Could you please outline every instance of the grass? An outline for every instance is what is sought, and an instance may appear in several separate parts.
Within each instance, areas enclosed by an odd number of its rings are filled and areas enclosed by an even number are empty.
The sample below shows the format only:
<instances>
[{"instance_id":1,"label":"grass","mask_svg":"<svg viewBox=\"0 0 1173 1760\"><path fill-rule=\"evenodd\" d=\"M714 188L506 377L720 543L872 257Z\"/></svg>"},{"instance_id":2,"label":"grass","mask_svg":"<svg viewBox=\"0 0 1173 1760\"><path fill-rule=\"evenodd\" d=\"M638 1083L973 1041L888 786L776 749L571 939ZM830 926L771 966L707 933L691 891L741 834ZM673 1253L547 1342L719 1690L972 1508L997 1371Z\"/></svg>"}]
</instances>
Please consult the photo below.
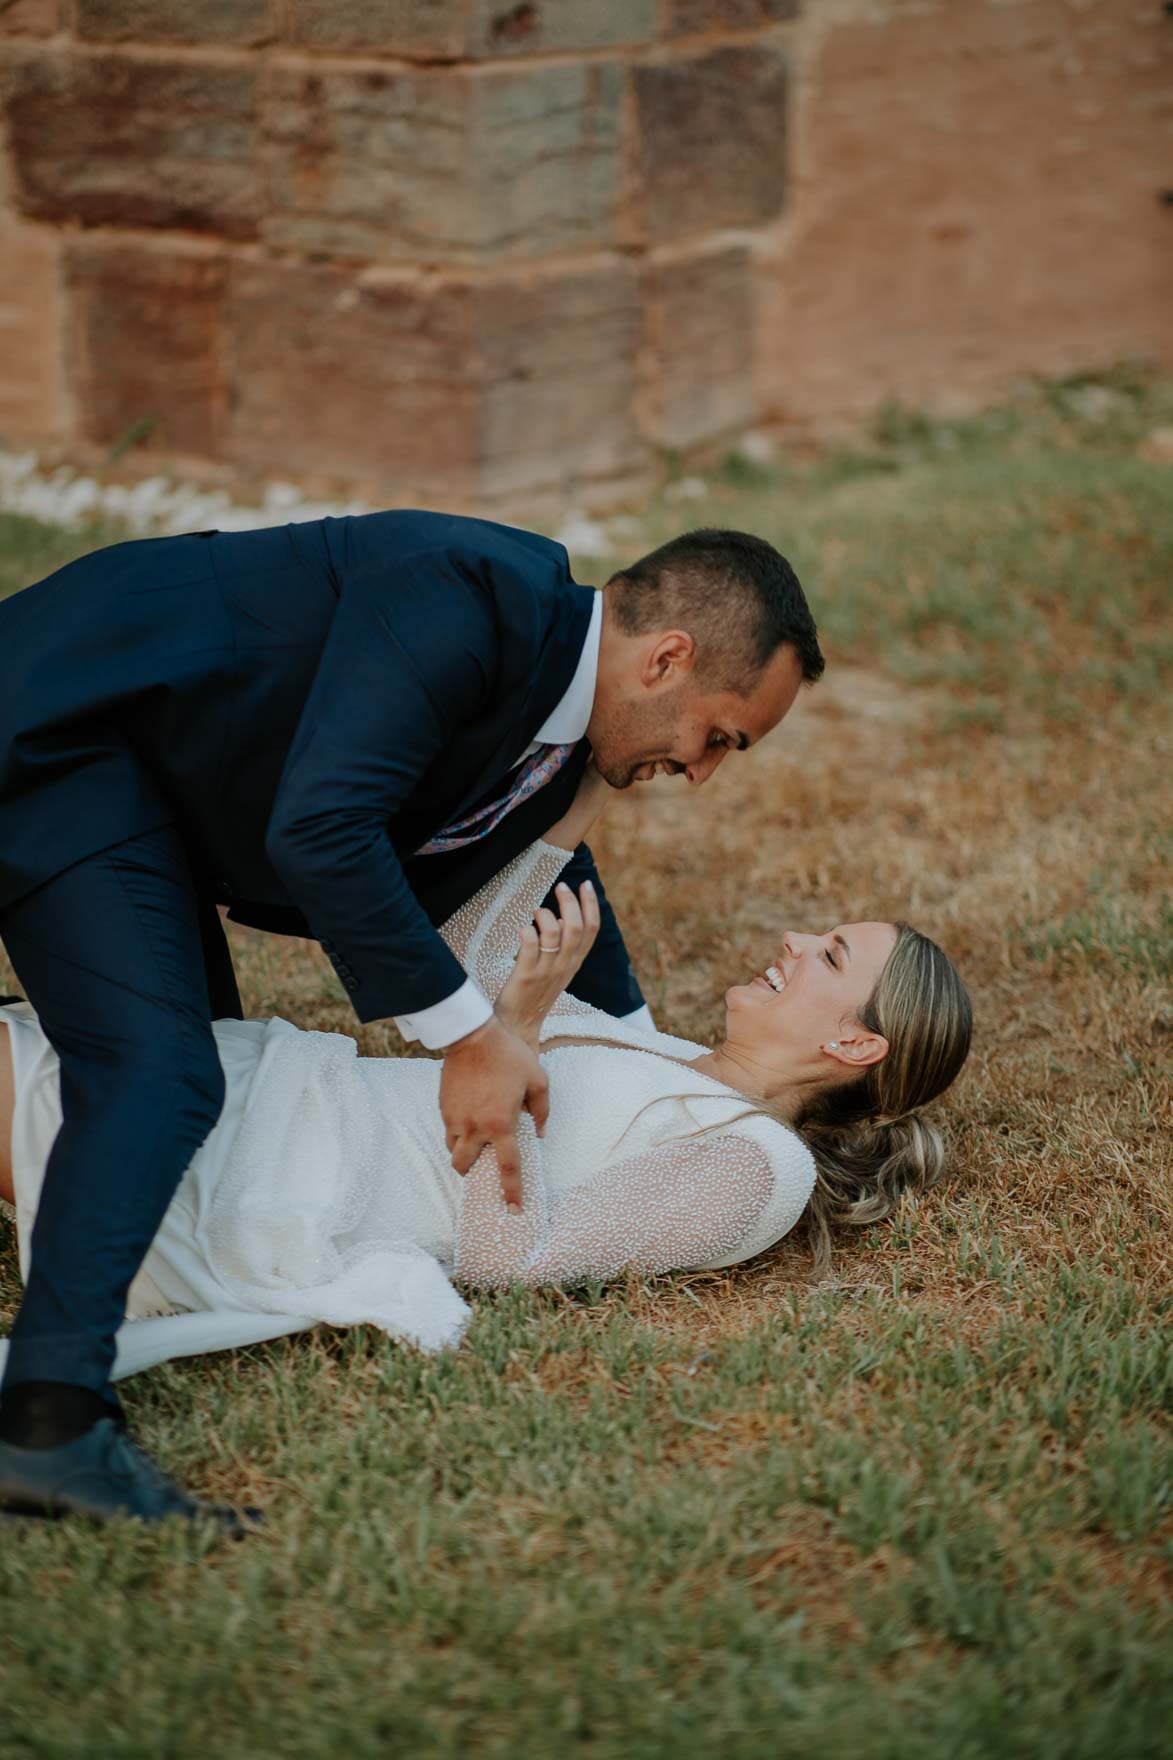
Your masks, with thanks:
<instances>
[{"instance_id":1,"label":"grass","mask_svg":"<svg viewBox=\"0 0 1173 1760\"><path fill-rule=\"evenodd\" d=\"M732 1272L482 1299L460 1352L425 1360L367 1331L316 1335L158 1370L125 1387L137 1429L160 1458L195 1487L265 1505L270 1531L244 1547L205 1553L184 1535L50 1530L6 1534L0 1561L0 1756L544 1756L559 1750L621 1760L688 1754L1135 1760L1173 1750L1173 1447L1169 902L1172 470L1138 457L1138 441L1173 412L1170 386L1126 374L1102 385L1048 386L1011 408L947 428L892 410L855 452L718 472L705 502L640 509L640 550L685 524L736 524L779 541L809 584L832 664L775 737L685 806L681 786L635 791L602 831L601 864L659 1018L679 1031L711 1040L722 987L762 961L783 926L906 915L949 946L972 984L979 1029L972 1063L944 1108L956 1146L952 1179L922 1206L841 1244L831 1276L818 1282L801 1235ZM356 1028L317 948L239 932L235 943L248 1009L357 1035L365 1052L396 1050L390 1027ZM0 581L10 589L97 541L0 521ZM18 1290L12 1238L0 1260L9 1309Z\"/></svg>"}]
</instances>

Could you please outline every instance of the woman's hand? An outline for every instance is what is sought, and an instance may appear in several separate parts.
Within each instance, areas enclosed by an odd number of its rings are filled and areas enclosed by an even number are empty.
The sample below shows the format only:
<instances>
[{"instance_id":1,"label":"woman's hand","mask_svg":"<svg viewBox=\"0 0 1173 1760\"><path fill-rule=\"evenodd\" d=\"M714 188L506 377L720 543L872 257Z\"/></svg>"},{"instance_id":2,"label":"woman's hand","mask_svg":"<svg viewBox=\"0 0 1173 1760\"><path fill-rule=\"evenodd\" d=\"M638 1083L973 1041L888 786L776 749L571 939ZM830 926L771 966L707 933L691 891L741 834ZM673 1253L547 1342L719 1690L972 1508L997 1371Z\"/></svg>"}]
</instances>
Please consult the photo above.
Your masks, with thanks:
<instances>
[{"instance_id":1,"label":"woman's hand","mask_svg":"<svg viewBox=\"0 0 1173 1760\"><path fill-rule=\"evenodd\" d=\"M545 1016L580 968L596 938L600 924L598 896L590 881L585 881L576 897L570 886L561 882L556 890L559 915L544 907L538 908L533 921L521 931L516 965L496 1001L496 1013L504 1025L536 1051Z\"/></svg>"},{"instance_id":2,"label":"woman's hand","mask_svg":"<svg viewBox=\"0 0 1173 1760\"><path fill-rule=\"evenodd\" d=\"M543 834L543 841L556 847L574 851L587 836L609 802L617 792L604 781L592 759L585 768L573 802L565 815Z\"/></svg>"}]
</instances>

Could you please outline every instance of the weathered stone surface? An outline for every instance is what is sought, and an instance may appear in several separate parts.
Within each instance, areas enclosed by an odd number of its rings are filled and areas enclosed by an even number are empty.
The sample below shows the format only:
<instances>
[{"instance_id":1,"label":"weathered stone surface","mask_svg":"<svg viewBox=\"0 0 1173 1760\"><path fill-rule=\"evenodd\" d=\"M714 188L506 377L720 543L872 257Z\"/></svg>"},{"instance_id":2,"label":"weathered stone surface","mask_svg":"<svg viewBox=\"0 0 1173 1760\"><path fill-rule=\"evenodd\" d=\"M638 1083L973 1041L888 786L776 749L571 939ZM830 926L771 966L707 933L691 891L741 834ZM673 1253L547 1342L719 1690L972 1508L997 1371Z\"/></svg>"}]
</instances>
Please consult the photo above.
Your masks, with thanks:
<instances>
[{"instance_id":1,"label":"weathered stone surface","mask_svg":"<svg viewBox=\"0 0 1173 1760\"><path fill-rule=\"evenodd\" d=\"M508 494L537 485L559 483L571 494L582 479L636 477L647 463L635 426L634 399L639 333L639 296L636 273L625 258L609 257L559 272L519 271L489 280L479 288L475 306L479 351L484 379L482 484L487 494Z\"/></svg>"},{"instance_id":2,"label":"weathered stone surface","mask_svg":"<svg viewBox=\"0 0 1173 1760\"><path fill-rule=\"evenodd\" d=\"M625 46L637 46L653 41L656 34L656 0L558 0L473 0L468 50L473 56L513 56L559 51L576 51Z\"/></svg>"},{"instance_id":3,"label":"weathered stone surface","mask_svg":"<svg viewBox=\"0 0 1173 1760\"><path fill-rule=\"evenodd\" d=\"M232 274L228 322L232 400L228 453L239 464L314 478L335 477L365 485L367 494L393 496L439 485L455 494L475 486L479 397L477 357L469 291L463 283L418 277L357 278L338 268L239 262Z\"/></svg>"},{"instance_id":4,"label":"weathered stone surface","mask_svg":"<svg viewBox=\"0 0 1173 1760\"><path fill-rule=\"evenodd\" d=\"M239 263L233 269L229 310L231 410L229 455L250 468L357 482L373 497L393 499L436 493L478 501L539 485L635 473L645 461L632 410L639 322L635 271L621 258L557 273L522 270L489 277L416 277L386 271L356 278L337 268Z\"/></svg>"},{"instance_id":5,"label":"weathered stone surface","mask_svg":"<svg viewBox=\"0 0 1173 1760\"><path fill-rule=\"evenodd\" d=\"M275 67L266 90L265 126L272 214L264 229L270 241L309 252L410 261L448 256L468 243L475 217L464 171L469 131L467 82L456 76L407 69L348 67L334 64L309 68Z\"/></svg>"},{"instance_id":6,"label":"weathered stone surface","mask_svg":"<svg viewBox=\"0 0 1173 1760\"><path fill-rule=\"evenodd\" d=\"M273 36L272 0L73 0L76 32L81 38L96 41L127 41L255 45Z\"/></svg>"},{"instance_id":7,"label":"weathered stone surface","mask_svg":"<svg viewBox=\"0 0 1173 1760\"><path fill-rule=\"evenodd\" d=\"M617 226L621 163L622 106L627 73L618 62L582 62L533 67L518 72L488 71L476 77L470 168L477 219L476 243L482 250L528 256L613 242Z\"/></svg>"},{"instance_id":8,"label":"weathered stone surface","mask_svg":"<svg viewBox=\"0 0 1173 1760\"><path fill-rule=\"evenodd\" d=\"M67 396L65 354L65 322L60 239L50 229L7 217L0 218L0 358L6 365L0 373L0 441L12 444L43 441L63 434L67 425Z\"/></svg>"},{"instance_id":9,"label":"weathered stone surface","mask_svg":"<svg viewBox=\"0 0 1173 1760\"><path fill-rule=\"evenodd\" d=\"M465 36L463 0L285 0L286 31L290 41L310 48L358 50L414 57L454 57L464 52Z\"/></svg>"},{"instance_id":10,"label":"weathered stone surface","mask_svg":"<svg viewBox=\"0 0 1173 1760\"><path fill-rule=\"evenodd\" d=\"M251 68L110 53L73 54L24 48L10 59L6 104L17 204L28 215L58 220L183 228L242 238L255 234L260 198L256 159L255 76Z\"/></svg>"},{"instance_id":11,"label":"weathered stone surface","mask_svg":"<svg viewBox=\"0 0 1173 1760\"><path fill-rule=\"evenodd\" d=\"M729 47L664 63L639 66L634 70L637 111L636 165L640 222L648 237L658 239L725 226L763 223L778 214L784 202L787 134L787 72L781 53L765 45Z\"/></svg>"},{"instance_id":12,"label":"weathered stone surface","mask_svg":"<svg viewBox=\"0 0 1173 1760\"><path fill-rule=\"evenodd\" d=\"M768 26L795 17L799 10L800 0L669 0L668 34L672 36L703 33L717 30L750 29Z\"/></svg>"},{"instance_id":13,"label":"weathered stone surface","mask_svg":"<svg viewBox=\"0 0 1173 1760\"><path fill-rule=\"evenodd\" d=\"M706 249L649 264L644 276L643 341L647 393L641 408L645 433L660 446L687 447L751 422L756 412L753 379L753 261L746 247Z\"/></svg>"},{"instance_id":14,"label":"weathered stone surface","mask_svg":"<svg viewBox=\"0 0 1173 1760\"><path fill-rule=\"evenodd\" d=\"M485 251L527 255L609 241L617 223L623 69L611 63L570 63L524 70L444 71L370 67L276 68L268 88L266 127L273 209L265 234L272 242L310 252L412 262L471 261Z\"/></svg>"},{"instance_id":15,"label":"weathered stone surface","mask_svg":"<svg viewBox=\"0 0 1173 1760\"><path fill-rule=\"evenodd\" d=\"M37 37L51 35L58 30L60 23L60 0L0 0L0 35L27 36Z\"/></svg>"},{"instance_id":16,"label":"weathered stone surface","mask_svg":"<svg viewBox=\"0 0 1173 1760\"><path fill-rule=\"evenodd\" d=\"M313 48L350 50L423 59L512 56L641 45L654 40L656 32L656 0L519 0L408 0L287 0L287 36L291 42Z\"/></svg>"},{"instance_id":17,"label":"weathered stone surface","mask_svg":"<svg viewBox=\"0 0 1173 1760\"><path fill-rule=\"evenodd\" d=\"M215 458L223 448L226 399L222 354L222 313L225 264L220 255L131 245L112 246L84 240L70 247L66 266L71 297L80 429L86 439L113 445L133 429L142 429L142 443L155 450Z\"/></svg>"},{"instance_id":18,"label":"weathered stone surface","mask_svg":"<svg viewBox=\"0 0 1173 1760\"><path fill-rule=\"evenodd\" d=\"M1157 9L1124 9L1118 18L1056 0L1021 0L1013 5L942 0L927 10L868 6L823 35L803 103L802 174L773 270L763 277L760 367L763 386L786 415L819 425L829 417L861 415L888 398L952 414L998 395L1022 373L1066 373L1141 354L1173 364L1173 218L1155 197L1173 168L1173 26Z\"/></svg>"}]
</instances>

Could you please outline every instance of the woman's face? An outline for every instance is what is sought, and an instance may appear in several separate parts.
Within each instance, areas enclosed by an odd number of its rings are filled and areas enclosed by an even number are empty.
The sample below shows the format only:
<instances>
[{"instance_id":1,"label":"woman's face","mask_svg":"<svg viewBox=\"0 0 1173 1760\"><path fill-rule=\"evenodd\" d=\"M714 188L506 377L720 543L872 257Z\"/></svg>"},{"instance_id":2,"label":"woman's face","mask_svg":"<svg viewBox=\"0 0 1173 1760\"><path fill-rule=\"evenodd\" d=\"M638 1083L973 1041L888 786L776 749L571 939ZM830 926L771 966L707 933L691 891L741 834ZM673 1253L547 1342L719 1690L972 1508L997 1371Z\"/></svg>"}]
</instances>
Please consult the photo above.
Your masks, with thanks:
<instances>
[{"instance_id":1,"label":"woman's face","mask_svg":"<svg viewBox=\"0 0 1173 1760\"><path fill-rule=\"evenodd\" d=\"M726 994L728 1041L777 1071L799 1076L832 1055L841 1063L865 1066L886 1053L886 1043L860 1026L859 1013L864 1008L898 939L892 923L865 922L842 925L821 935L787 931L773 960L747 983L731 987ZM839 1052L826 1052L828 1046L839 1045Z\"/></svg>"}]
</instances>

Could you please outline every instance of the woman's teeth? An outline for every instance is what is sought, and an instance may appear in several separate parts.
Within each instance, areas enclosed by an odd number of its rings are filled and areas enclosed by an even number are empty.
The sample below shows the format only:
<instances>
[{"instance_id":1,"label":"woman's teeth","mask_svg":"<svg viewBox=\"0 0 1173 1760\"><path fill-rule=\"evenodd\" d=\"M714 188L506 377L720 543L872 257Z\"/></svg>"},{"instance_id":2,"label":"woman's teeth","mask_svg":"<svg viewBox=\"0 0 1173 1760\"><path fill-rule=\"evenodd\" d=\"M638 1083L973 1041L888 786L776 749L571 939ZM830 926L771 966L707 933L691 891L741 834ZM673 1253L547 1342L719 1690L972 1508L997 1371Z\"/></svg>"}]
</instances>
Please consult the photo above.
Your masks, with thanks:
<instances>
[{"instance_id":1,"label":"woman's teeth","mask_svg":"<svg viewBox=\"0 0 1173 1760\"><path fill-rule=\"evenodd\" d=\"M780 993L784 989L786 980L784 976L776 966L768 967L764 975L774 990Z\"/></svg>"}]
</instances>

